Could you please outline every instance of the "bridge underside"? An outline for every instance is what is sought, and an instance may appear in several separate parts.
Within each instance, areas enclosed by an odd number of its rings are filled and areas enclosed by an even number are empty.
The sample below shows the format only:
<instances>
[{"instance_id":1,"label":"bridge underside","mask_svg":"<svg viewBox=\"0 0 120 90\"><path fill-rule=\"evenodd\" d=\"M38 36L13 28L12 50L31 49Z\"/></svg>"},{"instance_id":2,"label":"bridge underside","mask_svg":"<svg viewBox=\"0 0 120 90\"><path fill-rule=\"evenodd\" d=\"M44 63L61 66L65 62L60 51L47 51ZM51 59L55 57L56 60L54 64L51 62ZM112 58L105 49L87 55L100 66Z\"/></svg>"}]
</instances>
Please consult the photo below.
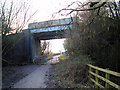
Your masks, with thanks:
<instances>
[{"instance_id":1,"label":"bridge underside","mask_svg":"<svg viewBox=\"0 0 120 90\"><path fill-rule=\"evenodd\" d=\"M46 32L34 33L28 35L28 39L26 41L26 45L27 43L26 48L29 50L25 50L27 51L25 52L29 54L26 56L30 56L30 60L31 62L34 58L34 57L38 56L36 57L40 57L41 51L40 53L41 48L40 50L41 40L45 40L56 39L66 38L67 30L62 30L60 31L50 31ZM29 33L31 31L27 30L29 31L24 31L27 32Z\"/></svg>"},{"instance_id":2,"label":"bridge underside","mask_svg":"<svg viewBox=\"0 0 120 90\"><path fill-rule=\"evenodd\" d=\"M60 31L55 31L45 32L35 33L33 34L34 38L36 38L40 40L44 40L57 39L65 38L66 36L66 31L62 31L64 30Z\"/></svg>"}]
</instances>

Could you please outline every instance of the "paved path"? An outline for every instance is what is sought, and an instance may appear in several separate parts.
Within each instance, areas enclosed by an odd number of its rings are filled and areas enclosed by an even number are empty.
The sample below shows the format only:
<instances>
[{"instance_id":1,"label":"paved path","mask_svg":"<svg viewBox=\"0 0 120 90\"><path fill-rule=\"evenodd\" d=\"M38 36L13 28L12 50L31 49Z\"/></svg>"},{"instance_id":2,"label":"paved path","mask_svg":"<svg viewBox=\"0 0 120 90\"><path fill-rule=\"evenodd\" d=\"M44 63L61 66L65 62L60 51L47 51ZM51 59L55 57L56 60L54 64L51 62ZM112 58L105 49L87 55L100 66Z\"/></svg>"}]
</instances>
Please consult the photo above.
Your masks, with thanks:
<instances>
[{"instance_id":1,"label":"paved path","mask_svg":"<svg viewBox=\"0 0 120 90\"><path fill-rule=\"evenodd\" d=\"M45 82L47 82L47 80L46 76L47 72L49 72L52 66L51 64L54 64L60 62L58 60L58 56L54 56L53 59L49 60L46 64L47 65L42 65L39 67L34 71L27 76L25 77L15 84L14 84L13 88L46 88L47 86Z\"/></svg>"},{"instance_id":2,"label":"paved path","mask_svg":"<svg viewBox=\"0 0 120 90\"><path fill-rule=\"evenodd\" d=\"M58 57L61 55L56 55L58 56L53 56L53 59L50 60L46 63L49 64L55 64L59 62L59 61Z\"/></svg>"},{"instance_id":3,"label":"paved path","mask_svg":"<svg viewBox=\"0 0 120 90\"><path fill-rule=\"evenodd\" d=\"M14 85L14 88L46 88L47 87L45 83L46 79L45 77L46 73L47 71L48 73L49 68L50 70L51 65L42 65L42 66L38 68L30 74L22 79Z\"/></svg>"},{"instance_id":4,"label":"paved path","mask_svg":"<svg viewBox=\"0 0 120 90\"><path fill-rule=\"evenodd\" d=\"M42 66L39 65L31 64L27 65L21 66L12 66L2 67L2 88L12 88L14 84L21 80L22 79L27 76L38 68Z\"/></svg>"}]
</instances>

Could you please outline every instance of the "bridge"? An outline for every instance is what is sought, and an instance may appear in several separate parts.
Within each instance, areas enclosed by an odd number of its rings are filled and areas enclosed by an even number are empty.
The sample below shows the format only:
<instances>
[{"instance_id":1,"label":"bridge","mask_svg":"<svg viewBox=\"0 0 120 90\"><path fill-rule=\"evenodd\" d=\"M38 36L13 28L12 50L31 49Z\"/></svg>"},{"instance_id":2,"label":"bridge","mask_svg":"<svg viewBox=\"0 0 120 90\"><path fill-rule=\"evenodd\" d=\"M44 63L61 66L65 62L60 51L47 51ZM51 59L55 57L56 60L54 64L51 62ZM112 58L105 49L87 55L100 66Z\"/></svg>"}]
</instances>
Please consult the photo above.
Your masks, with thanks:
<instances>
[{"instance_id":1,"label":"bridge","mask_svg":"<svg viewBox=\"0 0 120 90\"><path fill-rule=\"evenodd\" d=\"M69 18L65 18L67 19L63 19L51 20L42 22L34 23L29 24L29 27L28 28L33 35L35 37L39 39L40 40L44 40L55 39L64 38L65 36L66 29L67 30L72 28L72 20Z\"/></svg>"},{"instance_id":2,"label":"bridge","mask_svg":"<svg viewBox=\"0 0 120 90\"><path fill-rule=\"evenodd\" d=\"M67 32L68 30L72 30L77 27L78 27L76 23L76 20L79 20L75 17L71 17L73 18L68 18L52 20L40 22L31 23L28 25L28 29L23 30L22 33L8 35L7 37L10 38L16 38L18 34L19 38L16 44L15 42L15 46L7 52L4 56L4 57L7 61L8 59L10 63L20 64L21 63L28 63L32 62L32 61L36 56L38 57L42 56L39 54L41 54L40 50L41 40L45 40L56 39L66 38Z\"/></svg>"},{"instance_id":3,"label":"bridge","mask_svg":"<svg viewBox=\"0 0 120 90\"><path fill-rule=\"evenodd\" d=\"M37 56L39 57L40 55L40 44L41 40L59 39L67 37L66 36L66 32L71 29L72 29L72 28L74 24L73 22L75 22L75 18L65 18L63 19L59 19L46 21L40 22L31 23L28 25L28 29L24 30L23 29L23 33L26 35L25 42L25 49L26 57L28 58L26 58L30 63L34 57Z\"/></svg>"}]
</instances>

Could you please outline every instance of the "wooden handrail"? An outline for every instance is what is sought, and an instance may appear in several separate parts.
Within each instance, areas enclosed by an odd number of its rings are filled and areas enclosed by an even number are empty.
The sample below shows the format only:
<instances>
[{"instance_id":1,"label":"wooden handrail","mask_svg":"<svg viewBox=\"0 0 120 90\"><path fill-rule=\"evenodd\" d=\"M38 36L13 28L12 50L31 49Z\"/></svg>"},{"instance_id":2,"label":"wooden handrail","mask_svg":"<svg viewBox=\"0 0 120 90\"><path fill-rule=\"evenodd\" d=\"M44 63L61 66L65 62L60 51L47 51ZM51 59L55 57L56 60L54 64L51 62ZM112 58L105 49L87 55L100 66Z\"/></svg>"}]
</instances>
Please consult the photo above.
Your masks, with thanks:
<instances>
[{"instance_id":1,"label":"wooden handrail","mask_svg":"<svg viewBox=\"0 0 120 90\"><path fill-rule=\"evenodd\" d=\"M111 74L115 76L120 77L120 73L109 70L97 67L98 66L94 66L90 64L88 64L89 68L89 77L91 81L95 83L95 88L98 88L98 86L101 88L109 88L109 84L110 85L119 90L120 90L120 86L109 80L109 74ZM98 71L102 71L102 72L106 73L105 76L105 77L100 76L98 72ZM105 83L105 87L103 86L99 83L99 79L103 80ZM95 76L95 81L91 76L91 75ZM96 70L95 73L93 71L92 73L92 68ZM91 85L91 84L90 83L90 85Z\"/></svg>"},{"instance_id":2,"label":"wooden handrail","mask_svg":"<svg viewBox=\"0 0 120 90\"><path fill-rule=\"evenodd\" d=\"M87 64L88 66L100 71L110 74L114 75L115 76L120 77L120 73L113 71L105 69L100 68L96 66L90 65L92 64Z\"/></svg>"},{"instance_id":3,"label":"wooden handrail","mask_svg":"<svg viewBox=\"0 0 120 90\"><path fill-rule=\"evenodd\" d=\"M104 81L108 83L112 86L118 89L120 88L120 86L112 82L101 76L94 73L90 71L89 72L89 73L95 76Z\"/></svg>"}]
</instances>

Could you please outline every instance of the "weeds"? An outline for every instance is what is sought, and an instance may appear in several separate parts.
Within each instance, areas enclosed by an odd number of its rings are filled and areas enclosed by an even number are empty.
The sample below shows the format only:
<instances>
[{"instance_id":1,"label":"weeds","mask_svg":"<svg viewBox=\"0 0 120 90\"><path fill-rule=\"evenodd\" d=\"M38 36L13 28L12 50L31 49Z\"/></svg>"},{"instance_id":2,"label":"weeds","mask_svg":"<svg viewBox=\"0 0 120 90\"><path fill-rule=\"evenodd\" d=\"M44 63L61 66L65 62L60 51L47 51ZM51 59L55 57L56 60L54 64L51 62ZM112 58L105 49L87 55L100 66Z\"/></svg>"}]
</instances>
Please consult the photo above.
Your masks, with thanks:
<instances>
[{"instance_id":1,"label":"weeds","mask_svg":"<svg viewBox=\"0 0 120 90\"><path fill-rule=\"evenodd\" d=\"M57 64L56 65L55 72L55 76L57 80L62 82L64 84L69 87L75 88L76 87L80 88L82 86L87 86L85 85L89 86L88 85L87 81L88 83L88 79L87 75L88 77L88 72L87 63L86 63L82 61L78 60L78 58L74 58L74 60L65 60ZM85 59L85 56L84 58L82 57L81 59Z\"/></svg>"}]
</instances>

